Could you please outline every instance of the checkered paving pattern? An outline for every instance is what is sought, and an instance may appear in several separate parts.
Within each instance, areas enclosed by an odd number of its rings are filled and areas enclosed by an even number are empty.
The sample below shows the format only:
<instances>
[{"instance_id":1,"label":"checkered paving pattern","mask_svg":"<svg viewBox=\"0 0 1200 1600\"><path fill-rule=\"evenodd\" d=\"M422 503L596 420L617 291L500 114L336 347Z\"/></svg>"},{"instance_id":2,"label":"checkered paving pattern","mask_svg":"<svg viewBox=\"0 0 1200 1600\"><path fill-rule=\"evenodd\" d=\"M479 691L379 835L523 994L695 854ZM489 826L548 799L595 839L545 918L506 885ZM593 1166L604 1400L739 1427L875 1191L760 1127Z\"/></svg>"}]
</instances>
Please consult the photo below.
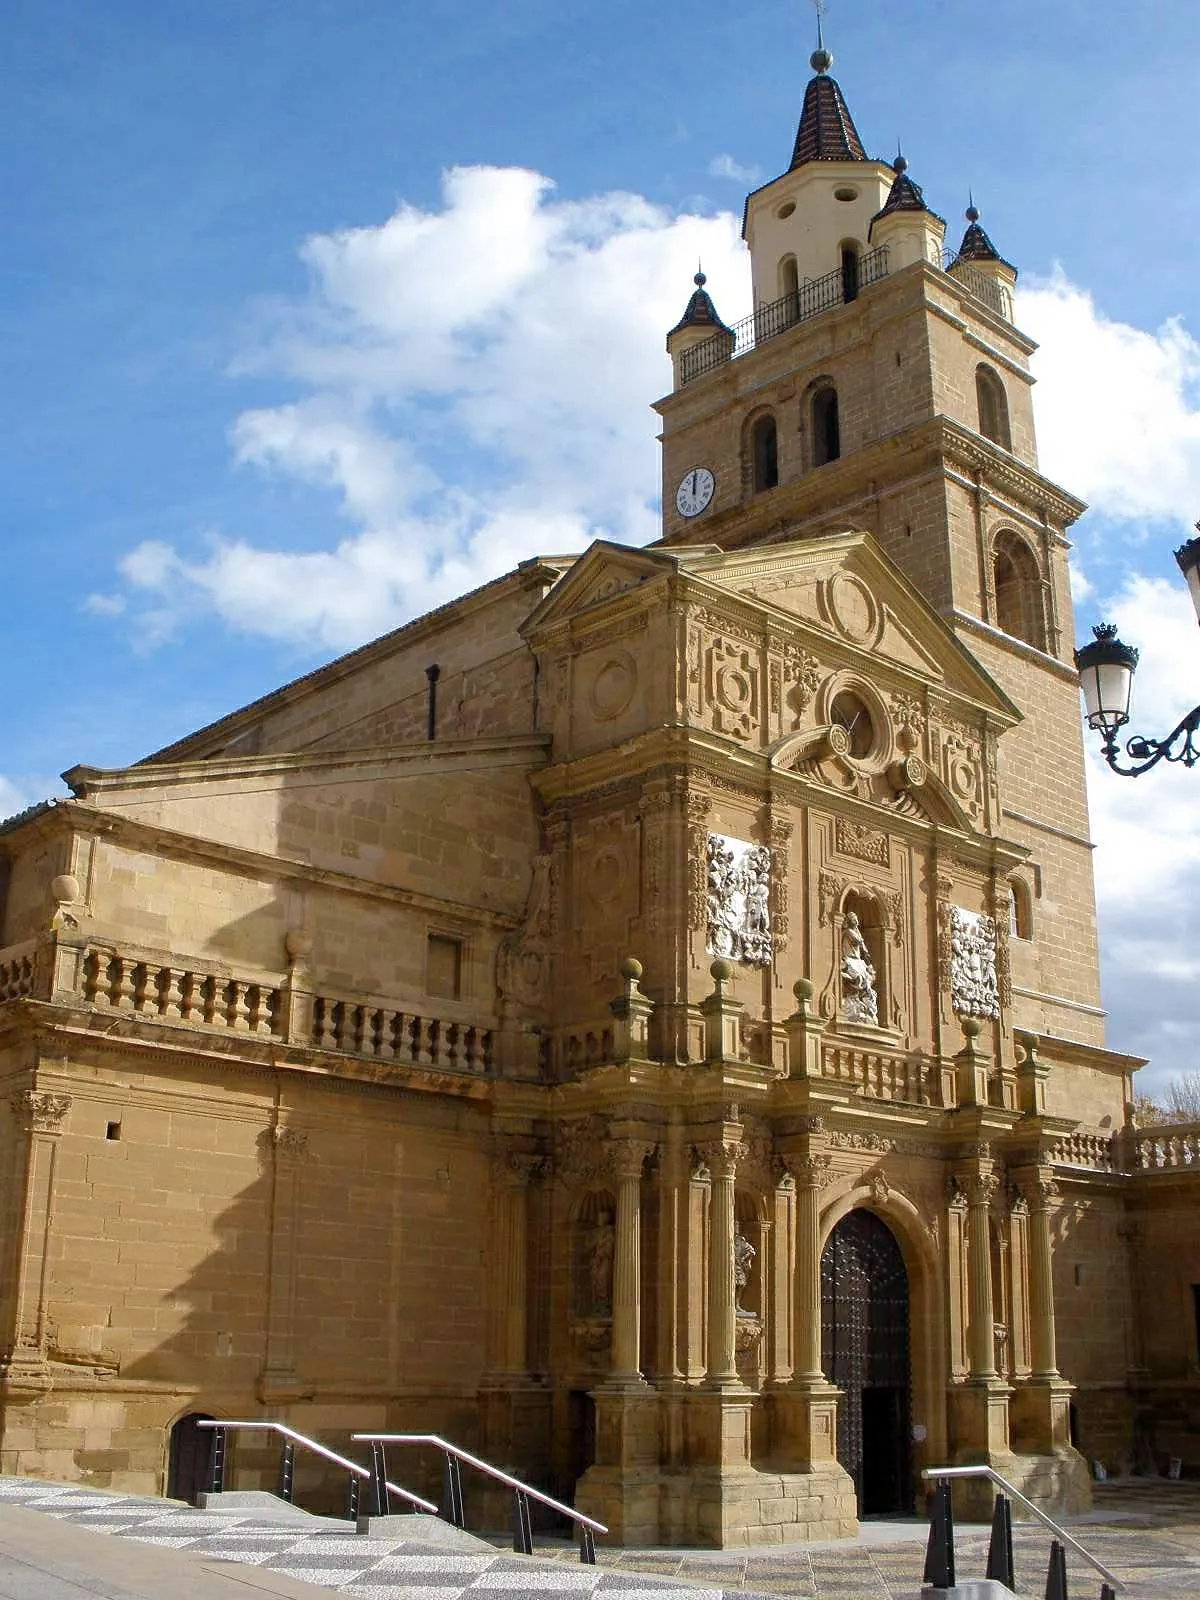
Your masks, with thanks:
<instances>
[{"instance_id":1,"label":"checkered paving pattern","mask_svg":"<svg viewBox=\"0 0 1200 1600\"><path fill-rule=\"evenodd\" d=\"M411 1539L358 1537L350 1524L321 1518L276 1520L259 1512L213 1514L172 1502L17 1479L0 1479L0 1504L15 1504L112 1536L278 1572L363 1600L585 1600L755 1600L914 1600L920 1591L926 1529L917 1524L885 1542L848 1541L840 1545L725 1552L599 1549L597 1568L580 1566L575 1547L547 1540L532 1559L502 1551L452 1552ZM1200 1485L1159 1482L1097 1486L1095 1513L1071 1528L1076 1537L1125 1583L1123 1600L1169 1600L1200 1595ZM1024 1522L1013 1527L1018 1592L1035 1600L1043 1594L1048 1547L1046 1531ZM960 1578L982 1577L986 1564L987 1532L959 1526L955 1540ZM1071 1600L1095 1600L1101 1580L1071 1553L1067 1556Z\"/></svg>"},{"instance_id":2,"label":"checkered paving pattern","mask_svg":"<svg viewBox=\"0 0 1200 1600\"><path fill-rule=\"evenodd\" d=\"M217 1560L255 1566L366 1600L588 1600L600 1593L608 1600L761 1600L739 1585L735 1595L712 1577L700 1584L675 1582L655 1576L487 1551L447 1553L443 1548L401 1538L360 1538L350 1523L314 1517L285 1523L259 1514L212 1513L157 1499L104 1493L24 1479L1 1479L0 1504L15 1504L96 1532Z\"/></svg>"}]
</instances>

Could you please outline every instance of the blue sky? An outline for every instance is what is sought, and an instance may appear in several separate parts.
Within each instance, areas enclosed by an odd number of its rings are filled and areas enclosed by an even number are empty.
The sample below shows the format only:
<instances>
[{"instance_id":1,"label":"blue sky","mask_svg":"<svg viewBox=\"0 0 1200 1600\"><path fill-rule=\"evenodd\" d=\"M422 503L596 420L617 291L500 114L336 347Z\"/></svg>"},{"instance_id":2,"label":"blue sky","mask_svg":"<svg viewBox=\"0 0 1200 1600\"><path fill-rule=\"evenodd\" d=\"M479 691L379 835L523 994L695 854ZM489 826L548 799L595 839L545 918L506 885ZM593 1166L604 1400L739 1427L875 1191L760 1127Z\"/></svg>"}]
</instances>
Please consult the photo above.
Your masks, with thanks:
<instances>
[{"instance_id":1,"label":"blue sky","mask_svg":"<svg viewBox=\"0 0 1200 1600\"><path fill-rule=\"evenodd\" d=\"M388 0L9 0L0 55L0 179L5 199L0 509L7 549L4 630L10 688L0 760L0 812L41 795L71 763L121 764L537 549L577 548L592 535L652 536L657 478L651 400L669 384L661 337L685 302L697 253L726 316L747 310L748 273L736 236L744 190L786 166L814 42L811 6L511 0L505 8L438 0L419 7ZM890 157L900 139L914 176L955 237L970 187L999 248L1023 270L1022 320L1042 342L1039 424L1045 469L1094 504L1077 531L1078 627L1109 611L1142 649L1137 720L1159 733L1200 694L1200 642L1169 553L1200 512L1200 289L1194 261L1200 182L1193 159L1200 10L1195 4L913 0L893 7L834 2L826 24L839 78L869 150ZM1170 772L1131 783L1100 775L1092 794L1114 1045L1156 1055L1163 1071L1188 1069L1200 879L1200 776Z\"/></svg>"}]
</instances>

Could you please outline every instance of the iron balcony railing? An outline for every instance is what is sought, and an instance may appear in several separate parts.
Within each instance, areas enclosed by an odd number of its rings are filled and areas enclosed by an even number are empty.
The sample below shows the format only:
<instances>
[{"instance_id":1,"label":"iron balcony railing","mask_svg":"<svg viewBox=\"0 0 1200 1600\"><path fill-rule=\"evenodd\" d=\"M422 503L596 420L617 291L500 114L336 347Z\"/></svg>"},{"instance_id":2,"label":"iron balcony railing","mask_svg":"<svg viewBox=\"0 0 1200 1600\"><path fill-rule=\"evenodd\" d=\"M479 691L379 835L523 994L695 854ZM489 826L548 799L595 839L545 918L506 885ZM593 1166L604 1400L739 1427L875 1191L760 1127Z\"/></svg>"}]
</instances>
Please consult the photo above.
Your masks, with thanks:
<instances>
[{"instance_id":1,"label":"iron balcony railing","mask_svg":"<svg viewBox=\"0 0 1200 1600\"><path fill-rule=\"evenodd\" d=\"M971 294L998 315L1008 321L1012 320L1013 307L1011 293L1007 286L990 277L969 261L961 259L954 250L947 249L943 251L942 269L969 290Z\"/></svg>"},{"instance_id":2,"label":"iron balcony railing","mask_svg":"<svg viewBox=\"0 0 1200 1600\"><path fill-rule=\"evenodd\" d=\"M882 279L888 273L888 248L882 246L857 258L857 271L846 266L800 285L798 289L773 302L760 305L752 315L684 352L680 362L681 381L685 384L819 314L855 299L859 291Z\"/></svg>"}]
</instances>

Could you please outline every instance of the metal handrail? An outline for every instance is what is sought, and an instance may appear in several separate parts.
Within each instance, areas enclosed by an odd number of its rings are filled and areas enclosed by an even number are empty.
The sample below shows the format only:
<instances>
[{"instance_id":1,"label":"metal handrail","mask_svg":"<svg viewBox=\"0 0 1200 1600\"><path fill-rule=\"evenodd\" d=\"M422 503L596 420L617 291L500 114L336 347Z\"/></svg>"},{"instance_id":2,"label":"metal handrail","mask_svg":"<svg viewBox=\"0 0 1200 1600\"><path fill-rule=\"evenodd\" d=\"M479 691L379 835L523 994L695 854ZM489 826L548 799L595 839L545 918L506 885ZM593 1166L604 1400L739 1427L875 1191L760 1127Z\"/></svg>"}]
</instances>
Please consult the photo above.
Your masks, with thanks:
<instances>
[{"instance_id":1,"label":"metal handrail","mask_svg":"<svg viewBox=\"0 0 1200 1600\"><path fill-rule=\"evenodd\" d=\"M361 1479L371 1479L371 1470L360 1463L354 1462L312 1439L279 1422L266 1420L248 1420L226 1421L215 1419L197 1421L197 1427L207 1429L272 1431L328 1460ZM392 1482L387 1482L386 1487L392 1493L429 1514L438 1515L438 1506Z\"/></svg>"},{"instance_id":2,"label":"metal handrail","mask_svg":"<svg viewBox=\"0 0 1200 1600\"><path fill-rule=\"evenodd\" d=\"M1104 1580L1118 1590L1124 1589L1126 1585L1090 1553L1062 1527L991 1467L984 1465L961 1466L923 1469L922 1477L931 1480L986 1478L1019 1503L1058 1538L1098 1572Z\"/></svg>"},{"instance_id":3,"label":"metal handrail","mask_svg":"<svg viewBox=\"0 0 1200 1600\"><path fill-rule=\"evenodd\" d=\"M352 1435L354 1441L371 1443L373 1447L388 1444L432 1445L442 1450L447 1457L472 1467L513 1491L516 1498L517 1530L514 1545L525 1553L532 1553L531 1531L522 1501L531 1499L570 1519L580 1529L581 1561L594 1565L595 1557L593 1533L606 1534L609 1530L605 1525L564 1504L437 1435L429 1434L383 1434L361 1433ZM461 1514L461 1493L452 1479L449 1485L451 1503L457 1502Z\"/></svg>"}]
</instances>

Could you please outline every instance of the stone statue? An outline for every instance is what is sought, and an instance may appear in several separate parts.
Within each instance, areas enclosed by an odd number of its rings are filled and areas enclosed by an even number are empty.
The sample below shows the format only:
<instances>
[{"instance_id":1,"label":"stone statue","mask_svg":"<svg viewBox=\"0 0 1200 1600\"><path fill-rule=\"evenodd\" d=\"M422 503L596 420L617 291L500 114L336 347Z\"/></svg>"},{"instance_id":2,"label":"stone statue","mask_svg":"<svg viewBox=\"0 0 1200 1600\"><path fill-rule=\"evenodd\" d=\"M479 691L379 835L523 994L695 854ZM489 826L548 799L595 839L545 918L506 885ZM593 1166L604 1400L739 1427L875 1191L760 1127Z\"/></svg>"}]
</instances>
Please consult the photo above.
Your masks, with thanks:
<instances>
[{"instance_id":1,"label":"stone statue","mask_svg":"<svg viewBox=\"0 0 1200 1600\"><path fill-rule=\"evenodd\" d=\"M742 1294L747 1284L756 1254L756 1250L740 1232L735 1234L733 1251L734 1257L735 1307L738 1316L750 1317L755 1314L741 1306Z\"/></svg>"},{"instance_id":2,"label":"stone statue","mask_svg":"<svg viewBox=\"0 0 1200 1600\"><path fill-rule=\"evenodd\" d=\"M856 913L852 911L846 914L843 925L841 947L842 1014L849 1020L878 1024L878 1000L876 988L876 972Z\"/></svg>"},{"instance_id":3,"label":"stone statue","mask_svg":"<svg viewBox=\"0 0 1200 1600\"><path fill-rule=\"evenodd\" d=\"M611 1214L606 1211L601 1214L593 1235L589 1268L590 1287L593 1313L611 1313L615 1237Z\"/></svg>"}]
</instances>

